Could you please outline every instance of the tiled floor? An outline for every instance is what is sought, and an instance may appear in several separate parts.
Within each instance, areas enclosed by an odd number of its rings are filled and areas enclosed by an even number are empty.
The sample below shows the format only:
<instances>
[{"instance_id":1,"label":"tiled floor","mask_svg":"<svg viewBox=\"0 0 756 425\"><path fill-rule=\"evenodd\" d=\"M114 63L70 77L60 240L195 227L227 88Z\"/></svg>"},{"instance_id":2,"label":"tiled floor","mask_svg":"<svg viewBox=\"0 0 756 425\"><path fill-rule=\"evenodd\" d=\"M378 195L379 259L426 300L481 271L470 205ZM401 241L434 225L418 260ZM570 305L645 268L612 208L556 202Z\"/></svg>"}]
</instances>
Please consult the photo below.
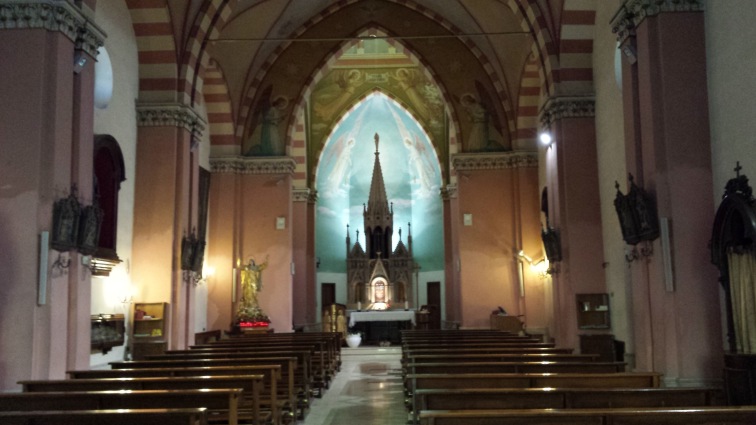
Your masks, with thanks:
<instances>
[{"instance_id":1,"label":"tiled floor","mask_svg":"<svg viewBox=\"0 0 756 425\"><path fill-rule=\"evenodd\" d=\"M401 378L400 347L381 348L375 347L342 348L342 368L322 398L314 400L311 409L304 422L299 422L305 425L404 425L408 416L404 406L404 396Z\"/></svg>"}]
</instances>

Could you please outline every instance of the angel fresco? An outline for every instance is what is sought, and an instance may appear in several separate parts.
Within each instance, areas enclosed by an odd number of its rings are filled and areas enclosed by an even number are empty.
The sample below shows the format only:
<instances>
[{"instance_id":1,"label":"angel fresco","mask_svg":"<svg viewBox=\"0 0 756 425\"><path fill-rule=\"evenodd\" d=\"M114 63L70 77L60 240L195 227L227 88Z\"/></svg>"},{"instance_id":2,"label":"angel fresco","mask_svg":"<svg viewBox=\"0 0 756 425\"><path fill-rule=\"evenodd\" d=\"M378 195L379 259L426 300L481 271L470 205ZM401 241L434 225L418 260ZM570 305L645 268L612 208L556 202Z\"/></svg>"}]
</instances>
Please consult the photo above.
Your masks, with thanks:
<instances>
[{"instance_id":1,"label":"angel fresco","mask_svg":"<svg viewBox=\"0 0 756 425\"><path fill-rule=\"evenodd\" d=\"M410 175L414 174L413 182L418 184L417 195L424 198L435 193L433 185L434 177L434 169L431 161L432 155L426 151L426 145L417 135L408 129L394 108L390 107L390 110L399 131L404 146L408 153L408 162L410 166Z\"/></svg>"},{"instance_id":2,"label":"angel fresco","mask_svg":"<svg viewBox=\"0 0 756 425\"><path fill-rule=\"evenodd\" d=\"M253 130L250 137L251 143L245 154L248 156L281 156L285 155L285 146L284 139L281 134L281 123L285 120L290 101L282 95L272 96L272 86L266 89L261 95L261 99L252 115L252 120L249 128Z\"/></svg>"},{"instance_id":3,"label":"angel fresco","mask_svg":"<svg viewBox=\"0 0 756 425\"><path fill-rule=\"evenodd\" d=\"M464 152L500 151L504 149L502 133L502 129L498 117L495 113L496 109L490 97L483 86L477 81L475 82L477 94L465 93L456 99L466 112L471 123L472 123L466 140Z\"/></svg>"},{"instance_id":4,"label":"angel fresco","mask_svg":"<svg viewBox=\"0 0 756 425\"><path fill-rule=\"evenodd\" d=\"M350 70L336 71L333 75L333 84L323 90L319 100L314 104L313 109L314 114L319 118L326 121L330 121L346 104L355 94L358 87L362 85L364 81L364 76L362 71L355 69ZM328 92L337 92L336 97L329 101L324 101Z\"/></svg>"},{"instance_id":5,"label":"angel fresco","mask_svg":"<svg viewBox=\"0 0 756 425\"><path fill-rule=\"evenodd\" d=\"M397 82L402 91L409 99L411 105L421 119L428 121L432 115L426 100L420 92L418 87L422 86L425 80L421 73L416 69L398 68L390 78Z\"/></svg>"}]
</instances>

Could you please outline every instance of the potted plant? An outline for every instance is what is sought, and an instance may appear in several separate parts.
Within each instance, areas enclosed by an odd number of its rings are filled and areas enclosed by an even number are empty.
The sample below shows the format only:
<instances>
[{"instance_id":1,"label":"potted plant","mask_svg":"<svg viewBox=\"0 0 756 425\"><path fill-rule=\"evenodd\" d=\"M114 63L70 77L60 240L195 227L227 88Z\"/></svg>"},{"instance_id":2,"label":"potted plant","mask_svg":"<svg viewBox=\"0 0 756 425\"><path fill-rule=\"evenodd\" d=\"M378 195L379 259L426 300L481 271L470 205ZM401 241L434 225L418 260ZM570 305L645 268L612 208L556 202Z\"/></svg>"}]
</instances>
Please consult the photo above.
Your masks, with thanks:
<instances>
[{"instance_id":1,"label":"potted plant","mask_svg":"<svg viewBox=\"0 0 756 425\"><path fill-rule=\"evenodd\" d=\"M361 333L358 331L352 328L350 328L347 335L346 339L347 345L351 348L358 348L361 343Z\"/></svg>"}]
</instances>

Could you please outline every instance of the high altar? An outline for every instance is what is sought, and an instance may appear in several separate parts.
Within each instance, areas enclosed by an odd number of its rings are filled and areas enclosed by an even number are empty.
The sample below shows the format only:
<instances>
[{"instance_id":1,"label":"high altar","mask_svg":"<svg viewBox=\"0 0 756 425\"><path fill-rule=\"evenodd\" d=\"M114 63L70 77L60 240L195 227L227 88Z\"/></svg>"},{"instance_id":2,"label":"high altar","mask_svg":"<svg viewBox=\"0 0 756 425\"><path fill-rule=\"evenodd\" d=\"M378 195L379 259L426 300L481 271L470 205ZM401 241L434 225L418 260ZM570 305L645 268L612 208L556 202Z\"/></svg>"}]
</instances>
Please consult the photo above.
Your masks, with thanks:
<instances>
[{"instance_id":1,"label":"high altar","mask_svg":"<svg viewBox=\"0 0 756 425\"><path fill-rule=\"evenodd\" d=\"M348 224L346 237L347 255L347 292L349 308L360 310L385 310L393 308L406 308L414 303L412 289L412 275L415 263L413 259L411 227L408 222L407 246L401 239L401 227L398 232L399 238L396 249L392 249L392 241L394 229L393 216L393 205L389 206L379 156L379 135L375 134L375 159L368 201L363 210L365 245L364 249L359 242L359 230L356 231L357 241L352 245L350 238Z\"/></svg>"}]
</instances>

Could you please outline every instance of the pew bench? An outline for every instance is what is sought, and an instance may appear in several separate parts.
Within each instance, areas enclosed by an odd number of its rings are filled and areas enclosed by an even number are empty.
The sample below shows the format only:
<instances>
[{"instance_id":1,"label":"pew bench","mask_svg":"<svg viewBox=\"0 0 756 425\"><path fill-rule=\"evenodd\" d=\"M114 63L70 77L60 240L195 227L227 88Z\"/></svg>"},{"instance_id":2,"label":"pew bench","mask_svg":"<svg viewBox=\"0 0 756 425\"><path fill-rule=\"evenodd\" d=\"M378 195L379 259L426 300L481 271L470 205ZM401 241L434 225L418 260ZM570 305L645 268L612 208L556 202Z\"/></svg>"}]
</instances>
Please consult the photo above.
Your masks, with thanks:
<instances>
[{"instance_id":1,"label":"pew bench","mask_svg":"<svg viewBox=\"0 0 756 425\"><path fill-rule=\"evenodd\" d=\"M445 373L449 374L472 373L602 373L625 372L626 363L622 362L556 362L552 361L530 362L460 362L435 362L431 363L411 362L406 364L404 368L407 374L422 374Z\"/></svg>"},{"instance_id":2,"label":"pew bench","mask_svg":"<svg viewBox=\"0 0 756 425\"><path fill-rule=\"evenodd\" d=\"M187 360L175 358L164 360L146 360L111 362L112 369L173 368L224 367L263 365L281 365L281 378L284 384L282 388L278 386L278 398L287 401L285 408L289 409L292 415L303 417L309 400L303 399L300 404L299 392L307 389L299 386L295 379L296 369L298 362L296 357L248 357L246 358L218 359L193 359Z\"/></svg>"},{"instance_id":3,"label":"pew bench","mask_svg":"<svg viewBox=\"0 0 756 425\"><path fill-rule=\"evenodd\" d=\"M202 390L154 390L132 391L86 391L7 393L0 394L0 412L17 411L108 410L119 409L165 409L206 408L208 422L237 425L240 420L254 420L252 412L240 412L239 405L243 390L239 389L204 389Z\"/></svg>"},{"instance_id":4,"label":"pew bench","mask_svg":"<svg viewBox=\"0 0 756 425\"><path fill-rule=\"evenodd\" d=\"M199 367L167 368L148 368L126 369L94 370L68 371L67 373L70 379L100 379L123 378L167 377L225 376L262 374L264 382L269 384L263 386L260 395L260 403L261 415L266 415L269 411L273 424L281 424L284 418L283 411L289 407L286 397L279 401L278 394L278 383L281 379L281 364L275 365L231 366Z\"/></svg>"},{"instance_id":5,"label":"pew bench","mask_svg":"<svg viewBox=\"0 0 756 425\"><path fill-rule=\"evenodd\" d=\"M186 409L137 409L99 410L37 411L16 411L0 412L0 422L4 425L59 425L64 424L87 425L136 425L207 425L206 408L188 408Z\"/></svg>"},{"instance_id":6,"label":"pew bench","mask_svg":"<svg viewBox=\"0 0 756 425\"><path fill-rule=\"evenodd\" d=\"M260 408L260 395L263 385L263 375L240 375L233 376L179 377L116 378L98 379L39 380L27 381L19 381L24 392L58 392L81 391L111 391L134 390L175 390L198 389L244 389L244 394L251 395L248 407L251 411L254 424L263 424L263 415Z\"/></svg>"},{"instance_id":7,"label":"pew bench","mask_svg":"<svg viewBox=\"0 0 756 425\"><path fill-rule=\"evenodd\" d=\"M408 357L406 364L413 363L437 363L460 362L489 362L493 361L508 362L516 362L551 361L556 362L589 362L598 361L599 354L552 354L524 353L520 354L514 353L508 353L458 354L450 353L448 354L421 354Z\"/></svg>"},{"instance_id":8,"label":"pew bench","mask_svg":"<svg viewBox=\"0 0 756 425\"><path fill-rule=\"evenodd\" d=\"M420 412L420 425L566 425L645 425L649 424L660 425L753 425L756 421L756 406L735 406L731 407L662 408L577 409L471 410L431 410Z\"/></svg>"}]
</instances>

